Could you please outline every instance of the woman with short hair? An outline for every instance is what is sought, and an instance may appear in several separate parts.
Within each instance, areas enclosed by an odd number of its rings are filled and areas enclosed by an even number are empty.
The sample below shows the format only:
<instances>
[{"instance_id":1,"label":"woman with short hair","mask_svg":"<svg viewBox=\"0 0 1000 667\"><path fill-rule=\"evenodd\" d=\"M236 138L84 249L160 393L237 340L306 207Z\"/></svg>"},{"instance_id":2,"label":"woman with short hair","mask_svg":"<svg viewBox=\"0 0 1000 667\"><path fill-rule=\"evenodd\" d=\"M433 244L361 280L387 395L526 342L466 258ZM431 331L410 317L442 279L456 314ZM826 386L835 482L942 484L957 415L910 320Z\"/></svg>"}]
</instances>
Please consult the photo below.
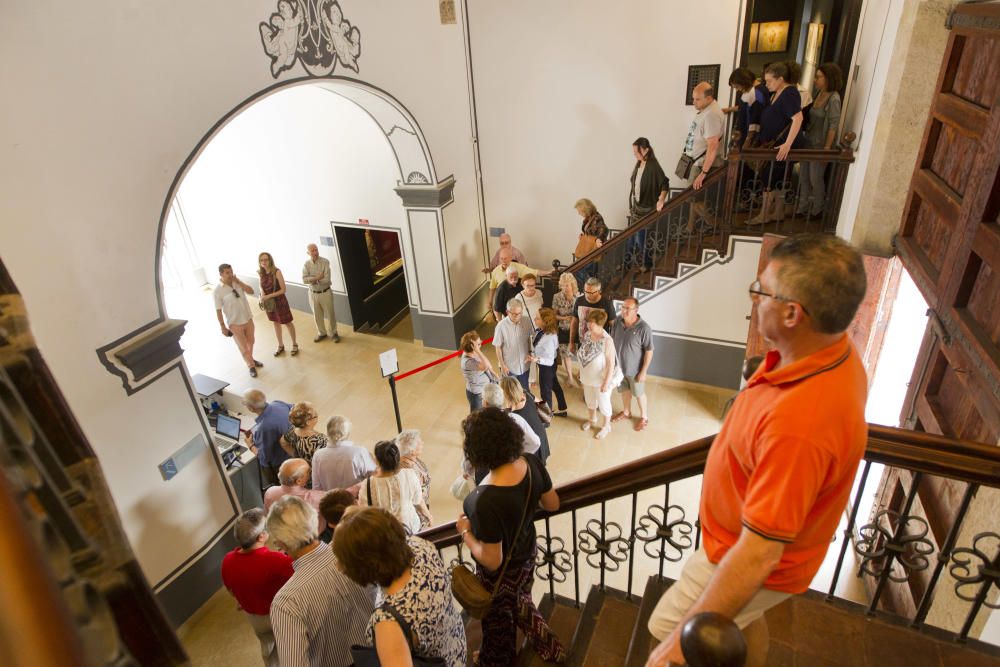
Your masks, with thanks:
<instances>
[{"instance_id":1,"label":"woman with short hair","mask_svg":"<svg viewBox=\"0 0 1000 667\"><path fill-rule=\"evenodd\" d=\"M461 366L466 385L466 395L471 411L475 411L482 407L482 400L483 388L491 382L490 375L495 376L492 363L481 349L482 341L477 331L469 331L463 335L459 346L462 351Z\"/></svg>"},{"instance_id":2,"label":"woman with short hair","mask_svg":"<svg viewBox=\"0 0 1000 667\"><path fill-rule=\"evenodd\" d=\"M280 356L285 351L281 326L286 325L292 341L291 355L296 356L299 351L296 339L296 334L291 311L286 295L286 284L281 270L276 267L272 255L267 252L260 252L258 259L258 272L261 290L260 306L265 312L268 319L272 322L278 344L274 356Z\"/></svg>"},{"instance_id":3,"label":"woman with short hair","mask_svg":"<svg viewBox=\"0 0 1000 667\"><path fill-rule=\"evenodd\" d=\"M375 648L381 665L385 667L409 667L412 663L410 643L414 654L427 658L441 658L448 667L463 667L466 663L466 635L460 612L452 602L450 574L436 548L430 543L418 537L407 536L403 527L391 513L379 508L368 508L346 514L337 527L333 548L340 570L360 586L378 585L383 602L371 615L366 631L367 642Z\"/></svg>"},{"instance_id":4,"label":"woman with short hair","mask_svg":"<svg viewBox=\"0 0 1000 667\"><path fill-rule=\"evenodd\" d=\"M318 419L318 413L310 402L303 401L295 404L289 413L289 421L291 428L281 436L280 445L290 456L305 459L311 466L313 457L317 450L327 446L328 440L326 435L315 430Z\"/></svg>"},{"instance_id":5,"label":"woman with short hair","mask_svg":"<svg viewBox=\"0 0 1000 667\"><path fill-rule=\"evenodd\" d=\"M431 478L428 465L419 457L423 450L423 442L420 431L415 429L405 429L397 436L395 441L401 455L400 464L401 468L409 469L415 472L420 482L423 500L429 512L429 498ZM429 527L429 523L422 522L421 529Z\"/></svg>"},{"instance_id":6,"label":"woman with short hair","mask_svg":"<svg viewBox=\"0 0 1000 667\"><path fill-rule=\"evenodd\" d=\"M348 508L357 506L357 499L349 490L343 489L332 489L323 495L320 501L318 511L320 515L325 519L329 528L334 529L339 524Z\"/></svg>"},{"instance_id":7,"label":"woman with short hair","mask_svg":"<svg viewBox=\"0 0 1000 667\"><path fill-rule=\"evenodd\" d=\"M380 507L390 512L400 521L410 534L416 534L421 528L423 518L429 526L433 519L424 502L418 476L413 470L400 467L400 451L393 441L381 441L375 445L374 453L378 468L375 474L369 477L360 485L359 502L362 506Z\"/></svg>"},{"instance_id":8,"label":"woman with short hair","mask_svg":"<svg viewBox=\"0 0 1000 667\"><path fill-rule=\"evenodd\" d=\"M570 332L576 302L579 296L579 287L577 279L573 274L568 272L560 274L558 284L559 290L553 297L552 305L558 325L559 356L560 356L567 375L569 387L575 388L579 386L574 377L572 361L572 355L569 350Z\"/></svg>"},{"instance_id":9,"label":"woman with short hair","mask_svg":"<svg viewBox=\"0 0 1000 667\"><path fill-rule=\"evenodd\" d=\"M604 421L594 435L594 439L602 439L607 436L611 429L611 390L618 383L613 380L617 369L615 349L613 339L604 329L608 314L603 310L593 309L586 315L587 330L576 353L581 365L581 382L584 388L584 396L589 412L589 419L581 423L581 430L586 431L598 428L597 416L598 412L604 417Z\"/></svg>"},{"instance_id":10,"label":"woman with short hair","mask_svg":"<svg viewBox=\"0 0 1000 667\"><path fill-rule=\"evenodd\" d=\"M567 652L536 608L531 595L535 565L535 541L534 514L538 506L551 513L559 509L559 498L541 461L533 454L522 454L518 428L504 412L495 408L484 408L467 416L462 424L464 454L475 468L489 468L489 473L463 502L463 513L456 522L456 528L469 552L478 564L476 575L487 590L496 592L489 610L482 619L482 643L477 663L481 667L508 667L516 662L518 627L526 634L540 659L551 662L564 662Z\"/></svg>"}]
</instances>

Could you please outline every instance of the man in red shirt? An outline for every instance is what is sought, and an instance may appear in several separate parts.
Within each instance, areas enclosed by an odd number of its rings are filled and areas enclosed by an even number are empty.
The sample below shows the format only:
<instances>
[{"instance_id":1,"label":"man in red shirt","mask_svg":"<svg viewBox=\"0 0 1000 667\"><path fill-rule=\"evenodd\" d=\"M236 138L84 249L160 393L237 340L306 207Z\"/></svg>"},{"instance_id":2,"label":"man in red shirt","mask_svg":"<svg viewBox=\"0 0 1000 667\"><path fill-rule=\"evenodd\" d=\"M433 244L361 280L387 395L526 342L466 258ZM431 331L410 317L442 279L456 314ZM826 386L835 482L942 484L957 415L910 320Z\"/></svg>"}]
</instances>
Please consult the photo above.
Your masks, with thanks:
<instances>
[{"instance_id":1,"label":"man in red shirt","mask_svg":"<svg viewBox=\"0 0 1000 667\"><path fill-rule=\"evenodd\" d=\"M269 616L272 599L294 573L292 559L283 553L269 550L265 545L269 537L265 529L266 515L263 509L256 508L244 512L237 520L234 527L234 534L239 546L224 557L221 570L223 583L244 611L260 642L263 660L267 667L278 667L278 659L275 641Z\"/></svg>"},{"instance_id":2,"label":"man in red shirt","mask_svg":"<svg viewBox=\"0 0 1000 667\"><path fill-rule=\"evenodd\" d=\"M747 666L766 664L767 631L762 614L789 596L806 591L820 566L845 508L868 437L864 411L868 381L859 356L845 333L866 291L862 257L847 242L827 235L796 235L777 244L765 269L750 287L750 296L757 304L758 330L772 349L735 400L708 455L704 473L700 515L704 546L687 561L679 579L661 598L649 621L649 631L662 642L650 656L647 667L685 664L679 646L680 629L689 618L701 612L715 612L732 619L745 631L749 650Z\"/></svg>"}]
</instances>

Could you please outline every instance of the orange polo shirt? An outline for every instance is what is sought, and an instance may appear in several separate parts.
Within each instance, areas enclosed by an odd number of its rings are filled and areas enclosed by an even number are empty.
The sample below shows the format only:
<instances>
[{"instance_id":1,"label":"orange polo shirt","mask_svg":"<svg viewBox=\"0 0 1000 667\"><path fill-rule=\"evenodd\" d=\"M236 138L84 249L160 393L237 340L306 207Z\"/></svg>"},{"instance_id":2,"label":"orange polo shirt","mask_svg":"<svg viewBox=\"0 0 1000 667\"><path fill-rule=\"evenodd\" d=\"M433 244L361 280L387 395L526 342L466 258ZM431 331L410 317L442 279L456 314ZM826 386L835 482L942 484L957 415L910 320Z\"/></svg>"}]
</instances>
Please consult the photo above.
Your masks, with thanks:
<instances>
[{"instance_id":1,"label":"orange polo shirt","mask_svg":"<svg viewBox=\"0 0 1000 667\"><path fill-rule=\"evenodd\" d=\"M867 376L856 351L845 334L838 342L803 359L775 370L781 356L773 349L735 401L709 453L704 474L700 514L705 551L710 561L717 564L736 542L743 527L763 536L786 544L780 563L765 582L765 588L792 593L804 592L821 565L848 499L868 437L864 412L867 390Z\"/></svg>"}]
</instances>

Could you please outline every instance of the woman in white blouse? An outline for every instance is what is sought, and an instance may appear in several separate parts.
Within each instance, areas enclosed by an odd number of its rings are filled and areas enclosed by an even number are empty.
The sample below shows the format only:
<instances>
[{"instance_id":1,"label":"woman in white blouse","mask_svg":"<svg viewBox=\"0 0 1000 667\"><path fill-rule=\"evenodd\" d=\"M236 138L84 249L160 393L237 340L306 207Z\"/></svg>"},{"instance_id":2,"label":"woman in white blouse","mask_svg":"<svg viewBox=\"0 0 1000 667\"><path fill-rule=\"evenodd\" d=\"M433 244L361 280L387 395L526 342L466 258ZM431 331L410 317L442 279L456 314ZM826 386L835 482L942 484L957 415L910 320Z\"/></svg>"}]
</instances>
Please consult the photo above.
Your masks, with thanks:
<instances>
[{"instance_id":1,"label":"woman in white blouse","mask_svg":"<svg viewBox=\"0 0 1000 667\"><path fill-rule=\"evenodd\" d=\"M557 378L558 358L558 322L555 311L550 308L540 308L534 318L536 331L534 339L532 361L536 362L538 366L540 391L540 397L553 411L553 416L567 416L567 406L563 390ZM555 392L558 410L553 409L552 398L553 391Z\"/></svg>"},{"instance_id":2,"label":"woman in white blouse","mask_svg":"<svg viewBox=\"0 0 1000 667\"><path fill-rule=\"evenodd\" d=\"M393 441L381 441L375 445L374 453L378 468L377 472L360 485L359 504L363 506L381 507L395 516L403 525L409 534L416 534L421 529L422 517L428 526L434 521L424 501L419 478L414 470L407 468L400 468L400 451Z\"/></svg>"}]
</instances>

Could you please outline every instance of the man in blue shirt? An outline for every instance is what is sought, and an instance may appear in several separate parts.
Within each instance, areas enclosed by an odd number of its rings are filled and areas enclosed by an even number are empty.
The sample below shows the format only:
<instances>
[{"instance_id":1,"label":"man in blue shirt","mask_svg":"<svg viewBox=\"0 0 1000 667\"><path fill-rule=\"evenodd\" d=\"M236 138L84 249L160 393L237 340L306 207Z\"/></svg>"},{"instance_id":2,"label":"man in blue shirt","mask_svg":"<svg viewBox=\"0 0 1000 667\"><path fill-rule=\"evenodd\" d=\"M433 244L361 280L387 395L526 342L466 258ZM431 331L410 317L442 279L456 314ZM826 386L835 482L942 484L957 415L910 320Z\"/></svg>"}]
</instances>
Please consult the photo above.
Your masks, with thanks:
<instances>
[{"instance_id":1,"label":"man in blue shirt","mask_svg":"<svg viewBox=\"0 0 1000 667\"><path fill-rule=\"evenodd\" d=\"M264 393L254 388L244 393L243 405L257 416L249 441L251 451L257 456L264 487L278 485L278 469L289 456L280 445L280 438L290 429L289 414L292 406L286 402L278 401L268 402Z\"/></svg>"}]
</instances>

